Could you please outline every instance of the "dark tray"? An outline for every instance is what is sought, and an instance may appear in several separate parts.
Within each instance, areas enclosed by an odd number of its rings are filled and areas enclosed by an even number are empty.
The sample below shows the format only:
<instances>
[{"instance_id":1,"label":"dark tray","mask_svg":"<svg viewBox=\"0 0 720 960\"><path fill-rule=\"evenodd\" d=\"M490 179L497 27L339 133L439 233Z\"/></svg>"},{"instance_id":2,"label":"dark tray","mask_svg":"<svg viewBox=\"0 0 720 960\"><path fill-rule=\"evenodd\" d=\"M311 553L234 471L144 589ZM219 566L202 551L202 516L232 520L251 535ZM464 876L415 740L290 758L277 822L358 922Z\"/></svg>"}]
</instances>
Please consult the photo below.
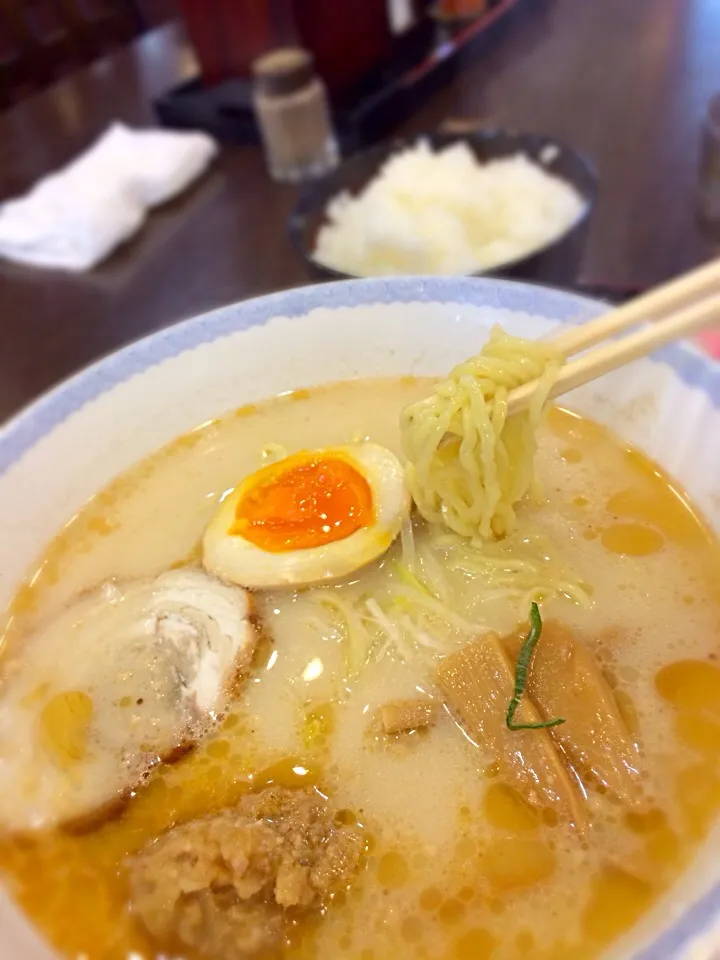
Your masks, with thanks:
<instances>
[{"instance_id":1,"label":"dark tray","mask_svg":"<svg viewBox=\"0 0 720 960\"><path fill-rule=\"evenodd\" d=\"M428 17L396 40L392 56L386 64L370 72L353 88L332 100L333 119L343 151L347 153L382 138L417 109L424 99L451 77L466 51L477 55L485 45L497 38L500 22L521 0L497 0L484 15L457 28L443 27ZM221 141L240 143L258 143L259 135L251 105L249 81L242 78L232 79L211 87L205 86L200 78L195 78L172 89L154 101L155 111L161 123L169 127L205 130Z\"/></svg>"}]
</instances>

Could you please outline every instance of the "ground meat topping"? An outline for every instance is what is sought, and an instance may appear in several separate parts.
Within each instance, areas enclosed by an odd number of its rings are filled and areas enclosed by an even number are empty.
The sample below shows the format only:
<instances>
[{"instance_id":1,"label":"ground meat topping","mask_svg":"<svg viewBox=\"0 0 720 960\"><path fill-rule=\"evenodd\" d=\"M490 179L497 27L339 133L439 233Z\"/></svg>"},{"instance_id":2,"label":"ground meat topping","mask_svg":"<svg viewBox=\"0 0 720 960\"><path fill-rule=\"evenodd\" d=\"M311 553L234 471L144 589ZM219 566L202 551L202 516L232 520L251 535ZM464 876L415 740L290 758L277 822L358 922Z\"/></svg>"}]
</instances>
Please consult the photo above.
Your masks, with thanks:
<instances>
[{"instance_id":1,"label":"ground meat topping","mask_svg":"<svg viewBox=\"0 0 720 960\"><path fill-rule=\"evenodd\" d=\"M364 844L359 829L335 825L328 803L314 791L270 787L262 792L244 797L237 806L212 816L197 819L173 828L127 862L133 907L151 934L164 946L178 942L214 960L241 960L279 944L287 921L319 906L333 893L348 886L357 869Z\"/></svg>"}]
</instances>

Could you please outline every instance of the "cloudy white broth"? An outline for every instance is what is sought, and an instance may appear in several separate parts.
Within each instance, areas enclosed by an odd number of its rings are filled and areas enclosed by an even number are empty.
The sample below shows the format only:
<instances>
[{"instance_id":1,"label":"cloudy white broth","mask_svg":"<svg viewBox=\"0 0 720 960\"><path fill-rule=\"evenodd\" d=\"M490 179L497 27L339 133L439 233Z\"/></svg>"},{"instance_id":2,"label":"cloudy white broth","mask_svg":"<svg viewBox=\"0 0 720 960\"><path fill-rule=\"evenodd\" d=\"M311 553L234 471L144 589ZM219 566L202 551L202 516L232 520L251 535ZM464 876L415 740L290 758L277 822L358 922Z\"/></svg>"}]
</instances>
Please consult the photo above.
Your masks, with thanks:
<instances>
[{"instance_id":1,"label":"cloudy white broth","mask_svg":"<svg viewBox=\"0 0 720 960\"><path fill-rule=\"evenodd\" d=\"M335 582L297 588L253 586L251 601L256 644L228 699L182 749L153 764L119 802L85 817L5 825L0 843L0 864L8 889L36 927L64 957L104 958L344 957L363 960L397 957L457 960L594 957L652 907L688 862L720 809L720 707L718 543L678 488L655 464L592 421L553 407L539 432L536 472L541 487L519 504L514 532L492 544L492 577L458 537L416 516L386 554ZM92 697L62 703L56 726L45 729L49 697L40 657L24 656L82 594L108 581L119 583L202 566L202 536L226 494L257 469L285 454L368 441L401 456L398 418L401 408L429 394L431 381L406 378L340 383L242 408L175 440L99 492L48 546L11 604L4 633L4 687L21 670L32 671L20 709L68 779L86 763L94 742L76 735ZM262 937L211 955L201 938L173 931L166 937L135 900L137 863L169 829L228 810L273 787L308 796L326 812L324 844L332 831L352 844L327 889L274 910ZM580 644L589 665L589 696L601 698L597 736L624 753L606 778L573 742L572 718L587 706L551 689L548 701L564 726L514 731L505 726L506 698L499 707L504 729L480 737L462 700L449 664L480 637L494 631L504 661L515 667L534 601L543 619L536 660L545 643ZM519 752L539 744L561 787L527 791L499 752L500 735ZM21 792L0 806L9 822L25 801ZM526 696L542 701L541 678L532 686L532 662ZM114 707L143 716L138 696ZM10 734L5 730L0 747L0 776ZM2 781L2 792L33 788ZM416 563L407 568L408 535Z\"/></svg>"}]
</instances>

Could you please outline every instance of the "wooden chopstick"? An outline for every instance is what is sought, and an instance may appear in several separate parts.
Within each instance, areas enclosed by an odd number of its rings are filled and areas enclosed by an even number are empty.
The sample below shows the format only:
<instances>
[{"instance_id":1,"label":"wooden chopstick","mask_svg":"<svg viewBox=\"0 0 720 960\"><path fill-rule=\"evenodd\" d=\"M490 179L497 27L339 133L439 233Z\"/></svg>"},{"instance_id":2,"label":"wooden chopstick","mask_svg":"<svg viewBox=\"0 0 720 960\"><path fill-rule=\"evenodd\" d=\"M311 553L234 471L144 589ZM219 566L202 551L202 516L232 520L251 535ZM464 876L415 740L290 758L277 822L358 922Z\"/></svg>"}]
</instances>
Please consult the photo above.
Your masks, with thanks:
<instances>
[{"instance_id":1,"label":"wooden chopstick","mask_svg":"<svg viewBox=\"0 0 720 960\"><path fill-rule=\"evenodd\" d=\"M551 339L552 343L566 358L641 323L655 321L672 310L714 291L720 291L720 260L715 260L689 272L678 279L663 285L592 321L572 327Z\"/></svg>"},{"instance_id":2,"label":"wooden chopstick","mask_svg":"<svg viewBox=\"0 0 720 960\"><path fill-rule=\"evenodd\" d=\"M549 394L550 398L556 397L637 359L674 340L689 336L708 326L720 323L720 263L714 265L715 290L707 295L707 268L693 273L702 274L701 281L705 296L697 296L695 284L685 284L691 274L677 282L696 295L687 305L625 337L611 341L566 364L561 370ZM526 409L538 382L532 381L512 391L508 396L508 416ZM604 327L605 334L609 335L626 328L627 320L622 315L627 308L623 307L599 319L607 321ZM597 328L586 338L575 337L569 348L576 352L578 342L597 344ZM656 303L666 303L662 293L668 294L668 288L662 288L647 296L656 297ZM641 322L634 312L631 325ZM669 300L677 305L677 297L673 294ZM617 313L621 315L620 322L616 318ZM552 343L562 339L562 335Z\"/></svg>"}]
</instances>

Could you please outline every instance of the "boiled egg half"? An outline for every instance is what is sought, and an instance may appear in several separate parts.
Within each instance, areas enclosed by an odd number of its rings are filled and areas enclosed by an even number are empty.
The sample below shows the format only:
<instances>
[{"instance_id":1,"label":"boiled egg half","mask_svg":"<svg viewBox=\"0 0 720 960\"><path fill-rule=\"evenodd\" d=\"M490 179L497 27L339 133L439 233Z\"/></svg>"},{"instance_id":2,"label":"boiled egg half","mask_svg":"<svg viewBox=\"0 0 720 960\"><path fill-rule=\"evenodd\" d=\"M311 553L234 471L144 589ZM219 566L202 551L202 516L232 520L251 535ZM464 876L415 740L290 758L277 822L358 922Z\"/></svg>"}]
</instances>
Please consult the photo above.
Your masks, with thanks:
<instances>
[{"instance_id":1,"label":"boiled egg half","mask_svg":"<svg viewBox=\"0 0 720 960\"><path fill-rule=\"evenodd\" d=\"M223 501L203 537L203 561L206 568L224 580L250 587L301 586L344 577L383 554L398 534L403 520L409 515L410 501L399 460L388 450L370 442L295 453L246 477Z\"/></svg>"}]
</instances>

